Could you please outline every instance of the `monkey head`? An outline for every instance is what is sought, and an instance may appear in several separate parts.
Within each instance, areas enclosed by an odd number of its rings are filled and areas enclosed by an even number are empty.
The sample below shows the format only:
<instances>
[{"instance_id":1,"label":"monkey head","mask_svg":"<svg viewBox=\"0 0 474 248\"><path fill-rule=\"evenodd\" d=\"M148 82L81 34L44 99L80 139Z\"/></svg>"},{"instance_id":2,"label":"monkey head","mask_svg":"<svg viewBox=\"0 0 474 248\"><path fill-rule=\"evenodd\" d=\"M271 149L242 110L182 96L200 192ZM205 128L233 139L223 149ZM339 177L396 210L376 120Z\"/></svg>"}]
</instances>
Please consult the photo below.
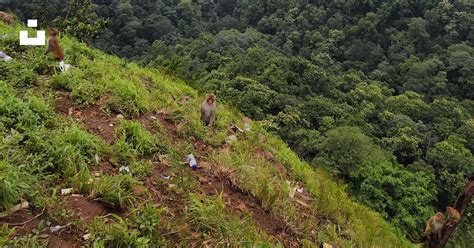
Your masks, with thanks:
<instances>
[{"instance_id":1,"label":"monkey head","mask_svg":"<svg viewBox=\"0 0 474 248\"><path fill-rule=\"evenodd\" d=\"M214 94L210 93L206 95L206 102L209 104L214 104L215 100L216 100L216 96Z\"/></svg>"},{"instance_id":2,"label":"monkey head","mask_svg":"<svg viewBox=\"0 0 474 248\"><path fill-rule=\"evenodd\" d=\"M56 36L59 32L57 28L49 28L48 30L48 34L51 36Z\"/></svg>"},{"instance_id":3,"label":"monkey head","mask_svg":"<svg viewBox=\"0 0 474 248\"><path fill-rule=\"evenodd\" d=\"M441 212L437 212L434 217L433 220L437 222L443 222L444 220L444 216Z\"/></svg>"}]
</instances>

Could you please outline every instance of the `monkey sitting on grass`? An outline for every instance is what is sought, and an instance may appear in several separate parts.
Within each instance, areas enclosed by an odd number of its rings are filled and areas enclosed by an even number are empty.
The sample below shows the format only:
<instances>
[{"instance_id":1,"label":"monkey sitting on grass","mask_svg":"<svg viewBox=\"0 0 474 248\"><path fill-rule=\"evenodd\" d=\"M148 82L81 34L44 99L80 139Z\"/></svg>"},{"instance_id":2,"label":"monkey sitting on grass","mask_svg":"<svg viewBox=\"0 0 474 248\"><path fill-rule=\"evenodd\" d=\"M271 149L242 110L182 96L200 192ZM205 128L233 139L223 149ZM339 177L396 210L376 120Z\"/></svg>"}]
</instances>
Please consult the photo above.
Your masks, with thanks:
<instances>
[{"instance_id":1,"label":"monkey sitting on grass","mask_svg":"<svg viewBox=\"0 0 474 248\"><path fill-rule=\"evenodd\" d=\"M216 117L216 96L211 93L206 95L205 101L202 103L201 108L201 119L204 123L207 126L211 126L215 125Z\"/></svg>"}]
</instances>

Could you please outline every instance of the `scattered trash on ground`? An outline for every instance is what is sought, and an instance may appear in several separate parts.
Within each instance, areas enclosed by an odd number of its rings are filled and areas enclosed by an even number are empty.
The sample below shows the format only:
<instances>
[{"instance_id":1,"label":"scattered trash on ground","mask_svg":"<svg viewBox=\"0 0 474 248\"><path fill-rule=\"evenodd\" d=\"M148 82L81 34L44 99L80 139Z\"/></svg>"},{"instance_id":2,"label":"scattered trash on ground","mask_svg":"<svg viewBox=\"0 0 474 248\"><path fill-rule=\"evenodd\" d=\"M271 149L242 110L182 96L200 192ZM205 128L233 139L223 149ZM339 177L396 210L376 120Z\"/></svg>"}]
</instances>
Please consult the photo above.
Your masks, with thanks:
<instances>
[{"instance_id":1,"label":"scattered trash on ground","mask_svg":"<svg viewBox=\"0 0 474 248\"><path fill-rule=\"evenodd\" d=\"M115 117L118 119L124 119L124 116L121 114L119 114Z\"/></svg>"},{"instance_id":2,"label":"scattered trash on ground","mask_svg":"<svg viewBox=\"0 0 474 248\"><path fill-rule=\"evenodd\" d=\"M232 123L229 127L229 131L230 130L235 133L235 132L244 133L244 130L239 127L236 125Z\"/></svg>"},{"instance_id":3,"label":"scattered trash on ground","mask_svg":"<svg viewBox=\"0 0 474 248\"><path fill-rule=\"evenodd\" d=\"M64 227L60 225L56 225L56 226L50 228L50 231L53 232L53 233L58 231L62 229Z\"/></svg>"},{"instance_id":4,"label":"scattered trash on ground","mask_svg":"<svg viewBox=\"0 0 474 248\"><path fill-rule=\"evenodd\" d=\"M161 175L161 179L162 178L166 180L169 180L170 178L170 176L166 175Z\"/></svg>"},{"instance_id":5,"label":"scattered trash on ground","mask_svg":"<svg viewBox=\"0 0 474 248\"><path fill-rule=\"evenodd\" d=\"M112 123L110 123L109 126L112 127L115 125Z\"/></svg>"},{"instance_id":6,"label":"scattered trash on ground","mask_svg":"<svg viewBox=\"0 0 474 248\"><path fill-rule=\"evenodd\" d=\"M5 39L9 37L9 35L5 34L4 35L0 35L0 39Z\"/></svg>"},{"instance_id":7,"label":"scattered trash on ground","mask_svg":"<svg viewBox=\"0 0 474 248\"><path fill-rule=\"evenodd\" d=\"M64 72L68 71L71 67L71 65L69 64L65 64L64 61L60 61L59 63L59 67L62 72Z\"/></svg>"},{"instance_id":8,"label":"scattered trash on ground","mask_svg":"<svg viewBox=\"0 0 474 248\"><path fill-rule=\"evenodd\" d=\"M130 172L130 168L127 166L122 166L119 168L119 172L122 173L129 173Z\"/></svg>"},{"instance_id":9,"label":"scattered trash on ground","mask_svg":"<svg viewBox=\"0 0 474 248\"><path fill-rule=\"evenodd\" d=\"M90 234L86 234L82 236L83 240L87 241L88 240L89 240L91 235Z\"/></svg>"},{"instance_id":10,"label":"scattered trash on ground","mask_svg":"<svg viewBox=\"0 0 474 248\"><path fill-rule=\"evenodd\" d=\"M4 53L5 52L0 51L0 58L4 58L2 59L6 62L10 62L13 58Z\"/></svg>"},{"instance_id":11,"label":"scattered trash on ground","mask_svg":"<svg viewBox=\"0 0 474 248\"><path fill-rule=\"evenodd\" d=\"M157 117L155 116L151 116L149 117L153 120L157 120Z\"/></svg>"},{"instance_id":12,"label":"scattered trash on ground","mask_svg":"<svg viewBox=\"0 0 474 248\"><path fill-rule=\"evenodd\" d=\"M193 154L189 154L188 157L188 162L190 166L193 170L197 169L197 162Z\"/></svg>"},{"instance_id":13,"label":"scattered trash on ground","mask_svg":"<svg viewBox=\"0 0 474 248\"><path fill-rule=\"evenodd\" d=\"M66 189L61 189L61 195L67 195L72 193L73 189L74 188L64 188Z\"/></svg>"}]
</instances>

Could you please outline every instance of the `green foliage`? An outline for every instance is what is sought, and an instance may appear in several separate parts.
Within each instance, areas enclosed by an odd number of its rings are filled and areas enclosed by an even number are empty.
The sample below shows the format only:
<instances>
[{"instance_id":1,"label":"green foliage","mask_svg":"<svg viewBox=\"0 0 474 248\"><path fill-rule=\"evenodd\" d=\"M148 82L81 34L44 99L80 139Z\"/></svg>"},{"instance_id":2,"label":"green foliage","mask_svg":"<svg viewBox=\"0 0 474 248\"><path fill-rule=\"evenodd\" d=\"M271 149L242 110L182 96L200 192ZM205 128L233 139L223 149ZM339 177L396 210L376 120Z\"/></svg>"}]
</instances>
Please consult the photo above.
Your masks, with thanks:
<instances>
[{"instance_id":1,"label":"green foliage","mask_svg":"<svg viewBox=\"0 0 474 248\"><path fill-rule=\"evenodd\" d=\"M121 209L131 204L135 200L131 192L133 187L136 183L132 177L128 175L118 175L116 176L105 176L101 177L99 181L94 184L93 192L98 198L100 200L114 208Z\"/></svg>"},{"instance_id":2,"label":"green foliage","mask_svg":"<svg viewBox=\"0 0 474 248\"><path fill-rule=\"evenodd\" d=\"M148 247L152 245L152 241L147 238L142 236L138 230L128 226L126 221L117 215L113 215L114 219L100 219L93 222L91 226L90 230L92 234L92 238L93 242L92 247L98 248L115 247L122 247L141 248Z\"/></svg>"},{"instance_id":3,"label":"green foliage","mask_svg":"<svg viewBox=\"0 0 474 248\"><path fill-rule=\"evenodd\" d=\"M33 185L32 179L33 180L32 176L24 172L20 167L11 165L6 161L0 161L0 211L4 211L9 209L13 206L18 203L25 193L30 190Z\"/></svg>"},{"instance_id":4,"label":"green foliage","mask_svg":"<svg viewBox=\"0 0 474 248\"><path fill-rule=\"evenodd\" d=\"M434 175L426 172L421 172L411 173L400 165L387 162L380 162L378 163L365 163L356 170L350 173L351 181L354 182L354 190L356 198L360 201L370 206L388 217L395 225L400 227L407 231L412 238L419 235L420 224L430 217L434 212L430 205L435 199L436 195L434 179Z\"/></svg>"},{"instance_id":5,"label":"green foliage","mask_svg":"<svg viewBox=\"0 0 474 248\"><path fill-rule=\"evenodd\" d=\"M322 158L331 163L331 166L338 168L343 175L347 175L352 171L356 169L365 162L372 162L383 161L385 158L383 151L375 145L374 145L372 140L355 127L340 127L328 132L326 139L321 143Z\"/></svg>"},{"instance_id":6,"label":"green foliage","mask_svg":"<svg viewBox=\"0 0 474 248\"><path fill-rule=\"evenodd\" d=\"M230 216L225 213L225 204L222 198L216 197L210 198L192 194L190 199L189 206L186 211L187 218L194 231L202 232L215 238L218 244L223 244L233 246L251 246L255 245L260 246L271 246L274 242L268 237L251 225L251 220L250 216L244 216L242 220L235 216Z\"/></svg>"},{"instance_id":7,"label":"green foliage","mask_svg":"<svg viewBox=\"0 0 474 248\"><path fill-rule=\"evenodd\" d=\"M86 41L95 37L102 31L106 24L106 22L103 18L99 18L95 12L94 13L93 5L91 0L71 0L73 1L68 1L64 11L66 18L60 25L64 28L67 33L77 38L82 41Z\"/></svg>"}]
</instances>

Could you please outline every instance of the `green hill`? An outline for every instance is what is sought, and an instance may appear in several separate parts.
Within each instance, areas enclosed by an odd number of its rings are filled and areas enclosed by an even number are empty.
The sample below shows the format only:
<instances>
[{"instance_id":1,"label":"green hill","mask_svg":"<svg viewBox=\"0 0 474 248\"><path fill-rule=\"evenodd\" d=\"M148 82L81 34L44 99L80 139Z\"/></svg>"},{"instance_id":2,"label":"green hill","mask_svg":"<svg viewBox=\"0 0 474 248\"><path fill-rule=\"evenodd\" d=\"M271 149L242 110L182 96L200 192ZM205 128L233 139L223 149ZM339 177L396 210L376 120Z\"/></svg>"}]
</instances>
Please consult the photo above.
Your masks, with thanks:
<instances>
[{"instance_id":1,"label":"green hill","mask_svg":"<svg viewBox=\"0 0 474 248\"><path fill-rule=\"evenodd\" d=\"M219 246L257 246L316 247L324 241L342 247L408 247L413 246L400 233L376 213L348 198L343 185L335 182L330 175L303 162L278 138L264 130L258 123L250 121L234 109L219 102L217 126L211 129L200 124L198 109L203 97L178 79L167 76L159 71L141 67L91 48L68 37L62 37L61 41L66 53L66 62L74 67L66 73L59 73L53 60L42 55L43 47L20 47L17 34L23 26L6 26L0 23L0 34L8 34L1 40L0 49L14 58L10 63L0 61L0 210L5 217L0 219L0 246L20 247L50 246L77 247L82 245L94 247ZM185 162L190 152L196 156L200 169L193 171ZM12 213L7 211L25 200L30 204L27 208ZM243 133L229 128L233 124L244 129ZM71 187L73 192L60 192Z\"/></svg>"}]
</instances>

